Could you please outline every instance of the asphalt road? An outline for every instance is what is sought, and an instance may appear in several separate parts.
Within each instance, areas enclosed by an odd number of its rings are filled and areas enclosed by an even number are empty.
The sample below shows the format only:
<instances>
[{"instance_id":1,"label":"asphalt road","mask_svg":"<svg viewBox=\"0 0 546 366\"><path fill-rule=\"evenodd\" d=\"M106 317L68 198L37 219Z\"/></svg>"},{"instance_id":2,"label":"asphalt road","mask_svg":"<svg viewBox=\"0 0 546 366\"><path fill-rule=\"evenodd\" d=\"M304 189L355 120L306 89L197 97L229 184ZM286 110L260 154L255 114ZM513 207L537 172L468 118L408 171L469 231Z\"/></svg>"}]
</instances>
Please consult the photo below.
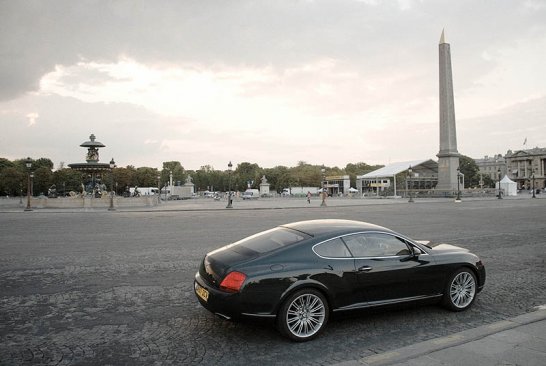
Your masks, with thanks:
<instances>
[{"instance_id":1,"label":"asphalt road","mask_svg":"<svg viewBox=\"0 0 546 366\"><path fill-rule=\"evenodd\" d=\"M360 358L516 316L546 303L546 199L525 199L427 203L263 210L163 211L145 212L26 212L0 213L0 365L38 364L81 364L143 365L160 364L191 365L246 365L251 364L316 365L331 364ZM199 305L193 293L193 277L205 253L235 240L282 223L315 218L338 218L362 220L385 226L414 238L450 243L468 248L482 258L487 268L487 284L471 309L462 313L451 313L435 305L358 312L332 319L324 333L314 341L300 344L283 339L272 326L265 324L234 323L215 317Z\"/></svg>"}]
</instances>

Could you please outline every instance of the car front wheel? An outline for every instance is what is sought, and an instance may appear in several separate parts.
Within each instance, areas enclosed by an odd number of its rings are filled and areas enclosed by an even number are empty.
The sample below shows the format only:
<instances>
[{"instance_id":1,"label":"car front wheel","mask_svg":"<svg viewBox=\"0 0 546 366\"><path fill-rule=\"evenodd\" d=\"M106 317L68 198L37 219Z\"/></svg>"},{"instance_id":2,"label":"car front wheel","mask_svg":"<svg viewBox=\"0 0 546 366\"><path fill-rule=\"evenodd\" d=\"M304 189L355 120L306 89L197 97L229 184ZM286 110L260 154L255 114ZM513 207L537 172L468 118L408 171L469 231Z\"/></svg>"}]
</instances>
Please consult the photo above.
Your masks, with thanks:
<instances>
[{"instance_id":1,"label":"car front wheel","mask_svg":"<svg viewBox=\"0 0 546 366\"><path fill-rule=\"evenodd\" d=\"M329 312L328 304L323 294L316 290L312 289L304 289L291 294L283 304L278 315L278 327L280 332L285 336L295 341L301 342L310 340L316 337L324 328L328 320Z\"/></svg>"},{"instance_id":2,"label":"car front wheel","mask_svg":"<svg viewBox=\"0 0 546 366\"><path fill-rule=\"evenodd\" d=\"M477 283L476 278L471 269L463 268L452 274L446 288L443 300L444 305L450 310L455 311L461 311L465 310L471 306L476 296Z\"/></svg>"}]
</instances>

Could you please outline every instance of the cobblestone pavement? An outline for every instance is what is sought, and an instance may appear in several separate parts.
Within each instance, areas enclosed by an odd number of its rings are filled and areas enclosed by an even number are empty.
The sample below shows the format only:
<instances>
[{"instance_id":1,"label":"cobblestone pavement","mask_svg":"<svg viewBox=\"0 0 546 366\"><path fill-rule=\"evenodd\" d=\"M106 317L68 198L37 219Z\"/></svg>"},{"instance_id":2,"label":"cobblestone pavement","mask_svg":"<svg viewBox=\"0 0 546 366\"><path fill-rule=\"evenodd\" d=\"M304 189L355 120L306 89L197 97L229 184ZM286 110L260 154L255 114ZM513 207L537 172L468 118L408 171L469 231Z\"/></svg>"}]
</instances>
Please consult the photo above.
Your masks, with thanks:
<instances>
[{"instance_id":1,"label":"cobblestone pavement","mask_svg":"<svg viewBox=\"0 0 546 366\"><path fill-rule=\"evenodd\" d=\"M59 365L80 364L145 365L157 364L194 365L276 365L327 365L356 359L505 319L530 311L537 305L546 304L546 221L546 199L529 200L497 200L383 205L265 210L167 211L143 212L28 212L0 213L0 365L38 364ZM488 272L486 287L470 310L462 313L451 313L435 305L359 312L333 318L324 333L314 341L301 344L286 341L270 324L234 323L213 316L199 305L193 293L193 277L204 253L258 231L288 222L315 218L341 218L367 221L388 227L414 238L451 243L466 247L482 257Z\"/></svg>"}]
</instances>

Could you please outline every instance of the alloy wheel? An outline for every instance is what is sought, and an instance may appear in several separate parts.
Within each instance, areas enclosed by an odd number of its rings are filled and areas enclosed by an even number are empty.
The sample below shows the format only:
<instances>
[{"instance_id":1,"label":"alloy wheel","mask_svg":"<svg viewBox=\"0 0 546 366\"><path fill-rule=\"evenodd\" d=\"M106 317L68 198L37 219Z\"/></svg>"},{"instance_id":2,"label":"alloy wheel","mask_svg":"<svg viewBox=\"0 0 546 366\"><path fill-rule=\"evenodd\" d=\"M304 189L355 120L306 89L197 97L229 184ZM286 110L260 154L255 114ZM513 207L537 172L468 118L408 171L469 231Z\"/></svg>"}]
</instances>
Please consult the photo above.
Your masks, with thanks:
<instances>
[{"instance_id":1,"label":"alloy wheel","mask_svg":"<svg viewBox=\"0 0 546 366\"><path fill-rule=\"evenodd\" d=\"M322 328L326 314L325 306L322 299L316 295L311 293L304 293L293 300L288 307L286 315L286 324L290 332L295 336L299 338L306 338L311 336L318 332Z\"/></svg>"},{"instance_id":2,"label":"alloy wheel","mask_svg":"<svg viewBox=\"0 0 546 366\"><path fill-rule=\"evenodd\" d=\"M463 309L469 306L472 302L474 298L476 291L476 282L474 277L468 272L464 271L457 274L452 281L449 291L451 302L454 306L460 309Z\"/></svg>"}]
</instances>

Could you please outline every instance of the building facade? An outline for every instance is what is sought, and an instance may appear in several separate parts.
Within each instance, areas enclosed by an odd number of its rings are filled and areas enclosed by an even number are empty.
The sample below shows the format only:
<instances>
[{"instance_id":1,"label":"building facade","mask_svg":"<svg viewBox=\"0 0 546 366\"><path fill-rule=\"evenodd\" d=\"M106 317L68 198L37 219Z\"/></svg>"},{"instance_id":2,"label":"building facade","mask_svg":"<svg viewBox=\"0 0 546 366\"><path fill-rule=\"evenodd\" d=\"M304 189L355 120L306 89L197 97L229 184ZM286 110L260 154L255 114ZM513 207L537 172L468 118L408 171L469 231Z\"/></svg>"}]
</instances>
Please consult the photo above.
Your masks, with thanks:
<instances>
[{"instance_id":1,"label":"building facade","mask_svg":"<svg viewBox=\"0 0 546 366\"><path fill-rule=\"evenodd\" d=\"M530 189L533 187L540 189L545 189L546 153L546 148L537 148L525 150L519 150L512 152L510 149L505 156L507 176L518 184L518 189Z\"/></svg>"},{"instance_id":2,"label":"building facade","mask_svg":"<svg viewBox=\"0 0 546 366\"><path fill-rule=\"evenodd\" d=\"M506 162L504 157L500 154L497 154L492 157L486 156L482 159L474 159L475 162L479 169L480 177L482 178L488 176L492 181L497 181L506 175ZM500 172L500 178L499 175L499 170Z\"/></svg>"},{"instance_id":3,"label":"building facade","mask_svg":"<svg viewBox=\"0 0 546 366\"><path fill-rule=\"evenodd\" d=\"M349 193L350 185L350 175L341 175L339 176L326 176L324 181L322 183L322 187L326 190L329 195L345 195Z\"/></svg>"},{"instance_id":4,"label":"building facade","mask_svg":"<svg viewBox=\"0 0 546 366\"><path fill-rule=\"evenodd\" d=\"M356 176L356 188L361 195L380 195L381 192L385 192L389 195L397 196L401 192L407 194L408 190L412 191L421 190L434 190L438 182L438 163L430 159L425 160L421 160L393 163L377 170L363 175Z\"/></svg>"}]
</instances>

